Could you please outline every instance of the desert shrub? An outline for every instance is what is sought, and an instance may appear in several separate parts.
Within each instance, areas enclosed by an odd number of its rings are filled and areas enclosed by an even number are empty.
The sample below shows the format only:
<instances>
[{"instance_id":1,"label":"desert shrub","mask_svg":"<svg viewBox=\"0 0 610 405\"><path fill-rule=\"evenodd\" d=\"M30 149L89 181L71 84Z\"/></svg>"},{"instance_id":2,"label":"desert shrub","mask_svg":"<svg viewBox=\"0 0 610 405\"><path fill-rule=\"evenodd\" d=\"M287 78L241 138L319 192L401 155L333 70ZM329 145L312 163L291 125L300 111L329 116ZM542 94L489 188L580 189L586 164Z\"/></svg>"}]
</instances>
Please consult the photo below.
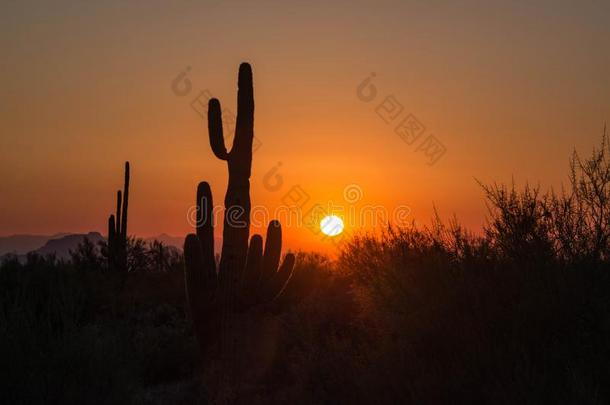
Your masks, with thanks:
<instances>
[{"instance_id":1,"label":"desert shrub","mask_svg":"<svg viewBox=\"0 0 610 405\"><path fill-rule=\"evenodd\" d=\"M64 263L59 263L52 257L39 257L31 256L23 266L16 260L5 261L0 269L0 288L2 292L0 306L0 348L3 364L0 390L8 403L109 403L128 400L133 384L135 363L127 355L125 332L112 328L108 328L93 323L95 294L91 294L92 281L83 273Z\"/></svg>"},{"instance_id":2,"label":"desert shrub","mask_svg":"<svg viewBox=\"0 0 610 405\"><path fill-rule=\"evenodd\" d=\"M505 258L523 263L535 261L544 262L553 256L553 240L551 236L551 224L548 220L549 205L547 196L540 196L540 188L532 188L527 185L522 191L516 190L514 184L509 188L505 186L495 184L491 186L482 186L486 196L490 213L488 223L485 229L486 237L493 245L494 250Z\"/></svg>"},{"instance_id":3,"label":"desert shrub","mask_svg":"<svg viewBox=\"0 0 610 405\"><path fill-rule=\"evenodd\" d=\"M174 246L169 246L158 240L147 242L144 239L131 236L127 240L128 272L182 272L184 268L184 262L182 252ZM95 270L107 270L108 254L108 248L107 244L104 240L97 246L92 245L86 237L71 254L71 261L78 269Z\"/></svg>"},{"instance_id":4,"label":"desert shrub","mask_svg":"<svg viewBox=\"0 0 610 405\"><path fill-rule=\"evenodd\" d=\"M106 264L102 254L102 247L93 243L85 236L82 242L79 243L74 251L70 251L70 260L76 269L83 271L99 271L103 270Z\"/></svg>"},{"instance_id":5,"label":"desert shrub","mask_svg":"<svg viewBox=\"0 0 610 405\"><path fill-rule=\"evenodd\" d=\"M558 260L569 265L594 265L608 261L610 250L610 144L604 130L600 148L594 150L588 158L583 159L575 152L570 160L569 185L559 193L552 190L542 193L539 187L533 188L527 185L520 192L513 184L510 188L500 185L483 186L489 209L489 219L485 231L487 239L497 252L507 258L524 262Z\"/></svg>"},{"instance_id":6,"label":"desert shrub","mask_svg":"<svg viewBox=\"0 0 610 405\"><path fill-rule=\"evenodd\" d=\"M604 391L610 380L604 362L610 359L605 339L610 338L610 326L607 268L567 268L552 260L545 263L537 262L535 267L499 255L479 263L457 258L443 245L439 245L428 230L407 229L388 232L380 237L364 237L354 240L345 250L340 261L346 272L354 274L354 286L360 293L365 324L375 330L371 345L361 347L369 365L365 384L369 398L386 398L388 404L397 401L417 403L453 403L457 402L512 403L519 401L538 403L552 400L558 403L601 403L609 394ZM472 252L485 248L485 244L473 241ZM592 341L584 337L596 335Z\"/></svg>"},{"instance_id":7,"label":"desert shrub","mask_svg":"<svg viewBox=\"0 0 610 405\"><path fill-rule=\"evenodd\" d=\"M100 404L129 403L136 398L141 398L148 386L191 379L197 362L196 346L179 298L183 290L171 291L171 286L179 283L164 283L165 293L161 295L142 289L133 297L133 281L123 289L106 273L95 271L85 271L69 263L59 262L52 257L42 257L31 255L24 264L15 257L6 257L0 265L0 353L4 365L0 372L0 390L3 402L19 404L37 403L89 403Z\"/></svg>"}]
</instances>

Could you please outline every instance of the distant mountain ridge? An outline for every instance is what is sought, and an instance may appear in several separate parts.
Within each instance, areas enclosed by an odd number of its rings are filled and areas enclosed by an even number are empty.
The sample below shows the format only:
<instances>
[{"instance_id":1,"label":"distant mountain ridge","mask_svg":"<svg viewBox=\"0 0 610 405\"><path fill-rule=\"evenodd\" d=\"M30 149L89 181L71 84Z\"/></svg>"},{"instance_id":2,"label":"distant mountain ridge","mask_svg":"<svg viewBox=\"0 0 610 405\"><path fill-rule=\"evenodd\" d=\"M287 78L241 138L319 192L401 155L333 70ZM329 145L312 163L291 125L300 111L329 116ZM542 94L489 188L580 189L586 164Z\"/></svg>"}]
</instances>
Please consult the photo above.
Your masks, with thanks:
<instances>
[{"instance_id":1,"label":"distant mountain ridge","mask_svg":"<svg viewBox=\"0 0 610 405\"><path fill-rule=\"evenodd\" d=\"M43 235L21 234L12 235L0 237L0 255L11 253L21 255L40 248L45 245L45 243L51 239L60 238L70 234L65 232L52 235Z\"/></svg>"},{"instance_id":2,"label":"distant mountain ridge","mask_svg":"<svg viewBox=\"0 0 610 405\"><path fill-rule=\"evenodd\" d=\"M106 240L104 236L98 232L90 232L86 234L70 233L60 233L53 235L29 235L21 234L0 237L0 256L11 253L19 256L23 256L31 252L39 253L43 255L50 254L56 254L58 258L69 258L69 250L75 250L79 243L86 237L95 244ZM144 238L145 241L150 242L157 240L168 246L172 246L182 250L184 239L183 237L176 237L163 233L157 236Z\"/></svg>"},{"instance_id":3,"label":"distant mountain ridge","mask_svg":"<svg viewBox=\"0 0 610 405\"><path fill-rule=\"evenodd\" d=\"M55 254L58 259L70 259L70 251L74 251L77 247L79 243L83 241L86 236L92 243L96 245L100 242L106 239L98 232L90 232L87 234L72 234L64 236L60 238L52 239L48 240L45 245L40 248L32 251L41 255Z\"/></svg>"}]
</instances>

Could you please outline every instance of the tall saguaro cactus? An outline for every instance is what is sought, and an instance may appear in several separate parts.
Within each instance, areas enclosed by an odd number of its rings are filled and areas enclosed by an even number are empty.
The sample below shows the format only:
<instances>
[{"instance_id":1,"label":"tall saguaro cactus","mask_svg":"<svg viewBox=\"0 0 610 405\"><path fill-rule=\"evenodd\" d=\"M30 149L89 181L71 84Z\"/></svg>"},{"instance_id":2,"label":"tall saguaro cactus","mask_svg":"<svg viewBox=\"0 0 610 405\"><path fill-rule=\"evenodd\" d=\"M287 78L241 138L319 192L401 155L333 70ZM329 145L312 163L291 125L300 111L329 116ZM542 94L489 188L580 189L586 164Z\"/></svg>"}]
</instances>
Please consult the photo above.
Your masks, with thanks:
<instances>
[{"instance_id":1,"label":"tall saguaro cactus","mask_svg":"<svg viewBox=\"0 0 610 405\"><path fill-rule=\"evenodd\" d=\"M210 187L207 182L201 182L197 189L198 218L196 232L186 237L184 249L185 259L185 280L188 299L197 337L203 353L207 354L211 344L222 340L222 333L228 314L237 312L242 313L270 302L279 295L290 278L295 260L294 255L287 253L281 266L279 265L282 246L281 227L278 221L271 221L268 226L265 246L261 235L253 235L248 244L250 220L250 177L251 173L254 114L254 105L252 71L249 64L243 63L239 67L237 120L233 145L229 152L224 143L220 102L216 99L210 99L208 110L208 125L210 145L216 157L227 162L229 173L228 187L226 192L222 251L218 271L214 255L213 204Z\"/></svg>"},{"instance_id":2,"label":"tall saguaro cactus","mask_svg":"<svg viewBox=\"0 0 610 405\"><path fill-rule=\"evenodd\" d=\"M124 188L122 193L120 189L117 192L116 215L110 215L108 222L108 266L111 271L123 272L127 272L127 229L128 209L130 170L130 163L125 161Z\"/></svg>"},{"instance_id":3,"label":"tall saguaro cactus","mask_svg":"<svg viewBox=\"0 0 610 405\"><path fill-rule=\"evenodd\" d=\"M209 103L208 116L208 126L210 142L213 152L217 158L227 161L229 173L228 187L225 198L225 214L223 236L223 243L220 266L220 275L224 277L234 270L244 266L247 252L250 220L250 210L251 206L249 193L252 158L253 129L254 119L254 106L252 73L250 65L244 63L240 66L238 81L238 100L236 125L234 141L231 151L227 152L224 142L220 101L212 98Z\"/></svg>"}]
</instances>

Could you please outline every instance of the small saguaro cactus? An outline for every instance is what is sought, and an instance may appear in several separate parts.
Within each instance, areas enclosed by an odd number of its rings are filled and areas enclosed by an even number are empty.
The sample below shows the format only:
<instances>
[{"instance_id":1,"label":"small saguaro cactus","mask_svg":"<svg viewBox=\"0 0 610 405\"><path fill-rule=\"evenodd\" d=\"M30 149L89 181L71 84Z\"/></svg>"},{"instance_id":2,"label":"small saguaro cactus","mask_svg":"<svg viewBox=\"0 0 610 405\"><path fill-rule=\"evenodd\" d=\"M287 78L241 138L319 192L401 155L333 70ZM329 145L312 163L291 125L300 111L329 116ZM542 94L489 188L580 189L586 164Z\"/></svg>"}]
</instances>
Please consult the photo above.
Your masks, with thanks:
<instances>
[{"instance_id":1,"label":"small saguaro cactus","mask_svg":"<svg viewBox=\"0 0 610 405\"><path fill-rule=\"evenodd\" d=\"M220 102L216 99L209 100L208 117L209 138L212 150L217 158L227 161L229 173L228 186L225 198L223 244L218 270L214 255L213 202L210 187L207 182L201 182L197 189L197 232L186 237L184 249L185 259L185 277L186 289L195 331L203 354L207 355L211 344L223 342L223 332L226 328L227 319L234 313L247 314L250 309L263 307L279 296L291 276L295 260L294 255L287 253L280 267L282 236L280 223L276 220L269 222L265 246L261 235L253 235L248 244L250 220L250 181L252 157L254 110L252 71L249 64L243 63L239 67L237 117L234 141L231 151L227 151L224 143Z\"/></svg>"},{"instance_id":2,"label":"small saguaro cactus","mask_svg":"<svg viewBox=\"0 0 610 405\"><path fill-rule=\"evenodd\" d=\"M108 222L108 267L110 271L127 273L127 228L128 208L130 169L130 163L125 161L124 188L122 193L119 189L117 192L116 215L110 215Z\"/></svg>"}]
</instances>

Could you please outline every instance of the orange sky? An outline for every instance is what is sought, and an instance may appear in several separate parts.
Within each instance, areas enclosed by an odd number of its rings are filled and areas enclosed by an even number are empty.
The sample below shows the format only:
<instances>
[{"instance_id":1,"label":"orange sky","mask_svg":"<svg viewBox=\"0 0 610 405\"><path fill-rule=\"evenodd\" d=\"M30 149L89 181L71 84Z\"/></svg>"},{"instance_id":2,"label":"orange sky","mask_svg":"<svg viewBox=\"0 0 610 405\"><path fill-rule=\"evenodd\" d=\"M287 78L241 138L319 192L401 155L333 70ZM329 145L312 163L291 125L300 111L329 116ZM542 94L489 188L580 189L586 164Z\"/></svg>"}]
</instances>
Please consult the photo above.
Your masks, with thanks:
<instances>
[{"instance_id":1,"label":"orange sky","mask_svg":"<svg viewBox=\"0 0 610 405\"><path fill-rule=\"evenodd\" d=\"M0 124L0 234L105 231L107 217L114 209L115 192L122 184L122 161L132 161L130 232L145 236L163 233L182 236L191 230L187 217L198 180L210 181L217 204L224 198L228 168L211 154L205 122L189 105L206 88L228 108L235 112L237 67L242 60L251 62L254 70L256 110L255 135L263 143L253 156L252 203L275 210L291 187L300 184L314 202L344 204L343 189L355 183L363 193L357 205L381 205L391 212L398 204L410 207L410 218L427 223L434 203L444 218L455 213L468 227L477 228L484 222L485 206L475 177L485 182L539 182L544 188L566 182L568 156L574 147L586 154L599 141L604 123L610 115L610 26L607 22L610 8L607 2L473 2L335 1L336 2L227 1L123 4L116 2L99 5L66 2L52 6L25 1L1 5ZM285 229L288 247L325 250L329 243L300 226ZM409 145L393 132L399 120L412 113L427 129L415 144ZM417 146L431 133L442 142L447 152L431 167ZM400 116L388 125L375 110L390 94L404 107ZM374 71L378 98L366 104L357 96L357 86ZM186 66L190 66L191 93L179 97L172 91L171 82ZM276 192L264 187L264 176L279 162L283 186Z\"/></svg>"}]
</instances>

